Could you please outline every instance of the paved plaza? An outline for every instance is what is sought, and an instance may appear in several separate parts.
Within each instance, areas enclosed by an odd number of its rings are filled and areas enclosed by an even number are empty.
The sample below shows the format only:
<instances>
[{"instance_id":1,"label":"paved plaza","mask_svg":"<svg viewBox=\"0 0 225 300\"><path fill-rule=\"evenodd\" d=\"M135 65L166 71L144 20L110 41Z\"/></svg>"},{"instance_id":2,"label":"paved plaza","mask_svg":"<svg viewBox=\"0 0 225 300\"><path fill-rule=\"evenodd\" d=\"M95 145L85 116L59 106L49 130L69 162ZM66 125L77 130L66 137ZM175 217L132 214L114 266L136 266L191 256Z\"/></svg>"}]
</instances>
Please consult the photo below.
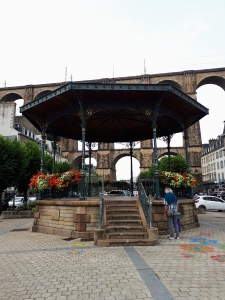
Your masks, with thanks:
<instances>
[{"instance_id":1,"label":"paved plaza","mask_svg":"<svg viewBox=\"0 0 225 300\"><path fill-rule=\"evenodd\" d=\"M39 299L50 300L83 299L115 300L124 299L145 299L168 300L173 299L194 300L198 299L205 300L225 300L225 212L206 212L208 213L199 215L200 227L195 229L181 232L181 240L168 240L167 236L161 236L157 246L119 247L102 248L94 246L92 241L81 241L77 239L67 239L63 237L31 232L32 219L0 219L0 299L5 300Z\"/></svg>"}]
</instances>

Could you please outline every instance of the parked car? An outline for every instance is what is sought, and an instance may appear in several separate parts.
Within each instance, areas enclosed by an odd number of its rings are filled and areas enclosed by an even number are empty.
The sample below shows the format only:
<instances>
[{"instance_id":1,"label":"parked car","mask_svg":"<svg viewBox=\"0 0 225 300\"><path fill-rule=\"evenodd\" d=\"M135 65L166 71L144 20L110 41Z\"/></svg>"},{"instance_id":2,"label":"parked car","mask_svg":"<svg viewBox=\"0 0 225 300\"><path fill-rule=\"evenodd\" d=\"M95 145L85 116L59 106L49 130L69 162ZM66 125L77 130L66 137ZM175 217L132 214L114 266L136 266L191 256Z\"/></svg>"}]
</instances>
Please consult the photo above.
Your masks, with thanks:
<instances>
[{"instance_id":1,"label":"parked car","mask_svg":"<svg viewBox=\"0 0 225 300\"><path fill-rule=\"evenodd\" d=\"M109 195L108 194L108 192L104 191L103 193L102 190L99 194L99 196L103 194L105 196Z\"/></svg>"},{"instance_id":2,"label":"parked car","mask_svg":"<svg viewBox=\"0 0 225 300\"><path fill-rule=\"evenodd\" d=\"M126 196L130 196L130 191L128 190L123 190L123 192L124 192Z\"/></svg>"},{"instance_id":3,"label":"parked car","mask_svg":"<svg viewBox=\"0 0 225 300\"><path fill-rule=\"evenodd\" d=\"M138 191L137 190L133 190L133 195L137 197L138 195Z\"/></svg>"},{"instance_id":4,"label":"parked car","mask_svg":"<svg viewBox=\"0 0 225 300\"><path fill-rule=\"evenodd\" d=\"M28 202L33 202L37 200L37 197L35 196L32 196L28 197L27 201L28 199Z\"/></svg>"},{"instance_id":5,"label":"parked car","mask_svg":"<svg viewBox=\"0 0 225 300\"><path fill-rule=\"evenodd\" d=\"M11 208L20 206L24 204L24 197L15 197L13 201L13 199L8 202L9 207L11 207Z\"/></svg>"},{"instance_id":6,"label":"parked car","mask_svg":"<svg viewBox=\"0 0 225 300\"><path fill-rule=\"evenodd\" d=\"M225 201L222 199L218 197L207 195L202 195L204 196L199 196L194 200L195 202L196 208L201 208L205 210L216 210L221 211L225 210Z\"/></svg>"},{"instance_id":7,"label":"parked car","mask_svg":"<svg viewBox=\"0 0 225 300\"><path fill-rule=\"evenodd\" d=\"M225 200L225 191L222 191L219 196L220 196L221 199Z\"/></svg>"},{"instance_id":8,"label":"parked car","mask_svg":"<svg viewBox=\"0 0 225 300\"><path fill-rule=\"evenodd\" d=\"M112 190L107 194L110 196L126 196L123 190Z\"/></svg>"}]
</instances>

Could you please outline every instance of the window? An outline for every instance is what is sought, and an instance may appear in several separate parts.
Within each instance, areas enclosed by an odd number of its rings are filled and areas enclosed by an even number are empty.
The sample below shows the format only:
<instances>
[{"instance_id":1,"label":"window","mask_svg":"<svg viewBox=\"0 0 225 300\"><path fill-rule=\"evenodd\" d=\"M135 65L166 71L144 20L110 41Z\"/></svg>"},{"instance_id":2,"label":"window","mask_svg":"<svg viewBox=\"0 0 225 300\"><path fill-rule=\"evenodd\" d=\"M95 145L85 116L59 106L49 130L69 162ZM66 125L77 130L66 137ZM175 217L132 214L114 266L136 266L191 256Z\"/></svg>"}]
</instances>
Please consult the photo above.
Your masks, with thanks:
<instances>
[{"instance_id":1,"label":"window","mask_svg":"<svg viewBox=\"0 0 225 300\"><path fill-rule=\"evenodd\" d=\"M223 161L221 161L220 163L220 167L222 170L223 166Z\"/></svg>"},{"instance_id":2,"label":"window","mask_svg":"<svg viewBox=\"0 0 225 300\"><path fill-rule=\"evenodd\" d=\"M217 151L216 154L216 158L219 158L219 155Z\"/></svg>"},{"instance_id":3,"label":"window","mask_svg":"<svg viewBox=\"0 0 225 300\"><path fill-rule=\"evenodd\" d=\"M210 201L212 200L212 197L203 197L203 200Z\"/></svg>"},{"instance_id":4,"label":"window","mask_svg":"<svg viewBox=\"0 0 225 300\"><path fill-rule=\"evenodd\" d=\"M217 169L219 169L219 162L217 162Z\"/></svg>"}]
</instances>

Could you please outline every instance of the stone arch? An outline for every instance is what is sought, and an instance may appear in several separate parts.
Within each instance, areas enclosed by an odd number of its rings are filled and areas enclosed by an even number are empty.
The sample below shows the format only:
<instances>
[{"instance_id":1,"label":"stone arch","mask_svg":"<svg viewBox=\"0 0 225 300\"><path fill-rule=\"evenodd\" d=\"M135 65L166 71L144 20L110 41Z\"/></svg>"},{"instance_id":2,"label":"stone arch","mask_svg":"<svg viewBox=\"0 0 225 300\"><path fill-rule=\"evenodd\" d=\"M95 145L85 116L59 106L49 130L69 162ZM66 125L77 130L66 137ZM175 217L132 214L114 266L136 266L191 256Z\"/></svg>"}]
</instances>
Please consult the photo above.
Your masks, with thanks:
<instances>
[{"instance_id":1,"label":"stone arch","mask_svg":"<svg viewBox=\"0 0 225 300\"><path fill-rule=\"evenodd\" d=\"M199 82L196 87L196 90L200 87L207 84L212 84L216 85L220 87L225 91L225 79L223 77L217 76L208 76L206 77L199 81Z\"/></svg>"},{"instance_id":2,"label":"stone arch","mask_svg":"<svg viewBox=\"0 0 225 300\"><path fill-rule=\"evenodd\" d=\"M156 83L158 84L162 83L163 84L170 84L177 88L178 89L182 91L183 91L183 89L181 85L176 81L170 80L165 80L167 79L163 80L162 80Z\"/></svg>"},{"instance_id":3,"label":"stone arch","mask_svg":"<svg viewBox=\"0 0 225 300\"><path fill-rule=\"evenodd\" d=\"M129 151L125 151L127 152L122 152L118 154L111 160L110 164L110 168L113 172L114 170L114 174L112 174L112 179L115 180L117 178L116 173L116 165L119 161L121 159L125 157L130 157ZM141 164L140 161L140 157L137 156L135 152L141 152L139 151L134 151L132 157L133 158L134 158L138 161L139 165L139 169Z\"/></svg>"},{"instance_id":4,"label":"stone arch","mask_svg":"<svg viewBox=\"0 0 225 300\"><path fill-rule=\"evenodd\" d=\"M170 155L172 156L176 156L179 155L183 157L184 159L185 157L182 153L173 151L170 151ZM161 153L158 157L158 159L159 159L167 155L168 155L168 151L169 150L165 149L165 152Z\"/></svg>"},{"instance_id":5,"label":"stone arch","mask_svg":"<svg viewBox=\"0 0 225 300\"><path fill-rule=\"evenodd\" d=\"M0 101L3 102L14 102L16 100L23 99L23 98L20 94L16 93L10 93L6 94L6 95L2 97Z\"/></svg>"},{"instance_id":6,"label":"stone arch","mask_svg":"<svg viewBox=\"0 0 225 300\"><path fill-rule=\"evenodd\" d=\"M42 91L36 94L33 100L38 99L36 98L42 97L52 91L53 90L45 90L43 91Z\"/></svg>"},{"instance_id":7,"label":"stone arch","mask_svg":"<svg viewBox=\"0 0 225 300\"><path fill-rule=\"evenodd\" d=\"M75 170L80 171L81 169L82 156L82 152L81 154L75 157L73 161L73 163ZM89 157L87 156L89 155L85 155L85 158Z\"/></svg>"}]
</instances>

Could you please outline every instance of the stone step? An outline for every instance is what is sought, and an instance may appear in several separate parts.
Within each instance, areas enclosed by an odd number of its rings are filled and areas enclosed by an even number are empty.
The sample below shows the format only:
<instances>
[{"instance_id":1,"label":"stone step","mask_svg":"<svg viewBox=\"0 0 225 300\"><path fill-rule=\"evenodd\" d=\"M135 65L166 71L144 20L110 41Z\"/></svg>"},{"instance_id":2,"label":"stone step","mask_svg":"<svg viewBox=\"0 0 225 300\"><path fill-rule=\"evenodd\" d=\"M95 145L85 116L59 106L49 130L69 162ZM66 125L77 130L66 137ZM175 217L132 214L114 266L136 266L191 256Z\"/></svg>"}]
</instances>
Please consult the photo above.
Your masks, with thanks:
<instances>
[{"instance_id":1,"label":"stone step","mask_svg":"<svg viewBox=\"0 0 225 300\"><path fill-rule=\"evenodd\" d=\"M133 205L137 203L137 200L106 200L105 198L104 203L107 205L111 205L118 206L122 204L127 205Z\"/></svg>"},{"instance_id":2,"label":"stone step","mask_svg":"<svg viewBox=\"0 0 225 300\"><path fill-rule=\"evenodd\" d=\"M112 232L106 233L106 238L109 239L147 239L148 235L147 232L139 231L131 231L129 232L125 231L121 231L123 232Z\"/></svg>"},{"instance_id":3,"label":"stone step","mask_svg":"<svg viewBox=\"0 0 225 300\"><path fill-rule=\"evenodd\" d=\"M109 224L106 228L107 232L121 232L125 231L129 232L136 231L141 231L145 232L145 228L143 226L139 225L129 225L131 226L123 225L113 225L109 226Z\"/></svg>"},{"instance_id":4,"label":"stone step","mask_svg":"<svg viewBox=\"0 0 225 300\"><path fill-rule=\"evenodd\" d=\"M141 219L139 220L135 220L129 219L127 220L107 220L107 226L118 225L116 226L121 225L129 226L138 225L142 225L142 221Z\"/></svg>"},{"instance_id":5,"label":"stone step","mask_svg":"<svg viewBox=\"0 0 225 300\"><path fill-rule=\"evenodd\" d=\"M157 244L157 240L143 239L105 239L103 240L98 240L97 242L97 246L102 247L108 247L113 246L111 247L122 246L153 246Z\"/></svg>"},{"instance_id":6,"label":"stone step","mask_svg":"<svg viewBox=\"0 0 225 300\"><path fill-rule=\"evenodd\" d=\"M139 212L138 208L124 208L116 209L118 208L113 208L111 209L107 209L106 211L108 216L108 214L120 214L125 212L127 214L139 213Z\"/></svg>"},{"instance_id":7,"label":"stone step","mask_svg":"<svg viewBox=\"0 0 225 300\"><path fill-rule=\"evenodd\" d=\"M138 205L134 204L130 205L122 204L120 206L114 205L106 205L106 210L120 210L118 211L126 209L128 210L131 209L138 209Z\"/></svg>"},{"instance_id":8,"label":"stone step","mask_svg":"<svg viewBox=\"0 0 225 300\"><path fill-rule=\"evenodd\" d=\"M123 220L131 220L132 217L132 220L141 220L140 215L138 214L130 214L124 213L122 214L107 214L107 221L110 220L118 220L118 221L122 219Z\"/></svg>"}]
</instances>

